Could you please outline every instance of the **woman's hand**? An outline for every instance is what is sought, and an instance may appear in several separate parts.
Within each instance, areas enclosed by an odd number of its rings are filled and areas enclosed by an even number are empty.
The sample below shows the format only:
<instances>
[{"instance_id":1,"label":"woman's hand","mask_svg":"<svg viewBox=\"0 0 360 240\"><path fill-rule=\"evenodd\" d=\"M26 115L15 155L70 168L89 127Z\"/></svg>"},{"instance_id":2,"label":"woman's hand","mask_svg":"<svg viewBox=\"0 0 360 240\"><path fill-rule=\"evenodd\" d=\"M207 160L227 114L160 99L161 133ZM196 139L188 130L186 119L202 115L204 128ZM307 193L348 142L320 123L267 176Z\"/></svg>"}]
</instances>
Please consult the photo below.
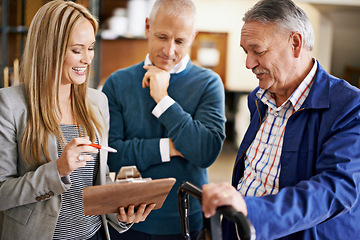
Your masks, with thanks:
<instances>
[{"instance_id":1,"label":"woman's hand","mask_svg":"<svg viewBox=\"0 0 360 240\"><path fill-rule=\"evenodd\" d=\"M60 177L66 176L72 173L76 169L86 166L86 162L94 159L90 154L81 154L85 152L88 153L98 153L98 149L87 145L91 143L88 136L82 138L75 138L71 140L68 144L66 144L61 155L57 161L57 166Z\"/></svg>"},{"instance_id":2,"label":"woman's hand","mask_svg":"<svg viewBox=\"0 0 360 240\"><path fill-rule=\"evenodd\" d=\"M124 207L120 207L119 209L119 213L117 215L119 221L129 223L138 223L144 221L149 214L154 208L157 205L155 204L151 204L148 206L144 203L142 204L141 204L136 212L135 213L135 209L134 205L130 205L128 208L128 211L126 212Z\"/></svg>"}]
</instances>

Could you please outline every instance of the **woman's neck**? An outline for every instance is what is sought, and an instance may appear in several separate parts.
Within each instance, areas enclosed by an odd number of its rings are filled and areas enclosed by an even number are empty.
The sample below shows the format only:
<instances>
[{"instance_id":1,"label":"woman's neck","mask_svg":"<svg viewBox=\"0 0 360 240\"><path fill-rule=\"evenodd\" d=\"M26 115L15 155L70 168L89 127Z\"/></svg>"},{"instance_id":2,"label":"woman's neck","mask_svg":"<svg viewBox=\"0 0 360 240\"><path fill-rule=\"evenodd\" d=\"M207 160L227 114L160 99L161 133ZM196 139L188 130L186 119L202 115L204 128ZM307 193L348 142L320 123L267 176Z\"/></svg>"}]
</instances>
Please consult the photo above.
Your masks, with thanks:
<instances>
[{"instance_id":1,"label":"woman's neck","mask_svg":"<svg viewBox=\"0 0 360 240\"><path fill-rule=\"evenodd\" d=\"M62 85L60 86L59 99L59 106L61 114L61 123L64 124L76 124L75 118L73 112L71 98L71 94L70 96L71 90L71 84L66 84L68 85Z\"/></svg>"}]
</instances>

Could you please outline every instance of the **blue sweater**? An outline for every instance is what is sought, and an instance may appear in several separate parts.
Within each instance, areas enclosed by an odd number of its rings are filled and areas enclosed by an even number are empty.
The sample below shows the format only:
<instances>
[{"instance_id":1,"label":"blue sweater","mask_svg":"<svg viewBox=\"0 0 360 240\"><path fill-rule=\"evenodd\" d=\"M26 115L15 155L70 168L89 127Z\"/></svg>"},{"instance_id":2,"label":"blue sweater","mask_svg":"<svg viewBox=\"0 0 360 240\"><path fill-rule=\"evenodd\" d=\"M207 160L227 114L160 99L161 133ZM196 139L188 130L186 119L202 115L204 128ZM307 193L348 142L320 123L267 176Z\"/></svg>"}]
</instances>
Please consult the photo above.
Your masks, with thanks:
<instances>
[{"instance_id":1,"label":"blue sweater","mask_svg":"<svg viewBox=\"0 0 360 240\"><path fill-rule=\"evenodd\" d=\"M170 83L168 89L168 95L176 101L158 119L151 113L156 104L150 95L149 88L142 89L142 80L146 71L143 68L143 62L125 69L119 70L111 75L107 80L102 91L107 95L109 102L110 117L109 146L116 148L119 151L115 154L109 154L108 163L110 171L118 172L121 166L136 165L143 177L150 177L154 179L173 177L177 180L161 209L152 211L145 221L138 224L133 225L132 229L150 234L181 234L181 225L177 205L177 189L183 181L189 181L200 187L208 181L207 168L214 162L220 152L225 135L224 130L225 126L224 105L224 90L222 82L219 76L211 70L193 65L190 60L185 70L177 74L171 74ZM186 158L172 157L170 162L163 163L161 159L159 144L161 138L171 138L176 148ZM190 199L190 230L193 231L202 229L202 215L200 203L194 199Z\"/></svg>"},{"instance_id":2,"label":"blue sweater","mask_svg":"<svg viewBox=\"0 0 360 240\"><path fill-rule=\"evenodd\" d=\"M257 233L257 239L292 239L360 239L360 233L360 133L360 89L350 86L346 81L335 78L329 74L319 65L309 95L300 109L289 118L285 131L281 157L281 170L279 178L280 191L275 195L270 195L262 197L245 197L248 210L248 217L253 224ZM239 150L233 178L233 185L235 188L244 171L244 153L252 142L266 112L266 106L256 96L257 88L249 95L248 102L251 115L251 122ZM233 225L225 221L224 226L225 240L236 240Z\"/></svg>"}]
</instances>

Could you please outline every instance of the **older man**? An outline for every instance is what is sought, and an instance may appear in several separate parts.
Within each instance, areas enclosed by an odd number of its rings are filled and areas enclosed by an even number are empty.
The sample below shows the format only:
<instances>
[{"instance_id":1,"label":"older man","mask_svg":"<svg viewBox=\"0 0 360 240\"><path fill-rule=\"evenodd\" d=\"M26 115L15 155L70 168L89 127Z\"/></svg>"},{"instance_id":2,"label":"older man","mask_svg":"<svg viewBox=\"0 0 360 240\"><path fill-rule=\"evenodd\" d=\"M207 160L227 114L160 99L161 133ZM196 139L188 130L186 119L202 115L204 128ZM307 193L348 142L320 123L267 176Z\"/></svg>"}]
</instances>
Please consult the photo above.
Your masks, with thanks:
<instances>
[{"instance_id":1,"label":"older man","mask_svg":"<svg viewBox=\"0 0 360 240\"><path fill-rule=\"evenodd\" d=\"M225 137L224 128L225 123L224 108L224 89L220 77L212 71L193 65L187 53L197 33L195 26L195 7L191 0L159 0L154 3L150 16L146 21L146 36L148 40L149 53L146 57L145 61L131 67L117 71L108 78L103 89L109 100L110 120L109 145L118 149L118 154L110 154L108 164L111 171L117 172L121 166L136 165L143 177L159 178L174 177L178 180L161 209L155 211L147 217L147 221L133 226L128 232L117 236L121 239L181 239L181 227L176 195L179 185L186 180L190 181L200 186L208 182L207 168L215 161L220 151ZM202 216L201 207L198 201L191 201L190 226L194 240L202 227ZM114 235L111 239L118 239Z\"/></svg>"},{"instance_id":2,"label":"older man","mask_svg":"<svg viewBox=\"0 0 360 240\"><path fill-rule=\"evenodd\" d=\"M345 81L329 75L311 55L314 42L313 30L305 13L290 0L261 0L245 14L240 44L247 55L246 67L252 70L259 81L259 86L248 96L248 104L251 115L251 122L240 147L235 165L232 185L223 183L218 185L212 184L203 186L203 210L206 216L211 216L217 207L223 205L230 205L247 216L254 225L258 239L359 239L360 233L360 192L360 90L351 86ZM237 239L234 226L225 221L224 225L225 239Z\"/></svg>"}]
</instances>

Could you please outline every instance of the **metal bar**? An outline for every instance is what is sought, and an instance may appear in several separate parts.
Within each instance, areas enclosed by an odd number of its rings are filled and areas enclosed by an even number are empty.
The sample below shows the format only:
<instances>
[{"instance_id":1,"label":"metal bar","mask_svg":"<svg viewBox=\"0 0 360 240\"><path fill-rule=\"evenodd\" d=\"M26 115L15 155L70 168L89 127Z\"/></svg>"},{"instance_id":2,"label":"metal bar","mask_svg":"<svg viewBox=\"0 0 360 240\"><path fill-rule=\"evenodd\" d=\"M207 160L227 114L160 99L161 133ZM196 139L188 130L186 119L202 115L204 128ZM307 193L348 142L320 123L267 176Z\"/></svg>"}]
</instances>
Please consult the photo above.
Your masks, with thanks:
<instances>
[{"instance_id":1,"label":"metal bar","mask_svg":"<svg viewBox=\"0 0 360 240\"><path fill-rule=\"evenodd\" d=\"M95 56L93 60L92 67L92 73L90 77L90 81L89 86L95 88L97 88L100 82L100 72L101 70L100 65L101 43L100 45L101 39L101 37L98 33L96 37L95 50ZM101 0L90 0L89 10L95 17L99 18L100 10Z\"/></svg>"},{"instance_id":2,"label":"metal bar","mask_svg":"<svg viewBox=\"0 0 360 240\"><path fill-rule=\"evenodd\" d=\"M217 213L213 216L208 219L204 218L204 225L205 235L210 235L204 239L217 240L223 240L222 235L221 220L221 215L229 220L235 224L237 231L238 238L244 240L255 240L256 236L255 229L251 223L241 212L237 212L236 210L229 206L224 206L217 208ZM186 211L188 204L189 206L188 200L189 202L188 196L189 194L199 200L202 205L202 190L189 182L185 182L180 185L178 192L178 205L182 226L182 231L183 239L187 240L190 239L189 232L188 214ZM184 197L186 195L187 199Z\"/></svg>"},{"instance_id":3,"label":"metal bar","mask_svg":"<svg viewBox=\"0 0 360 240\"><path fill-rule=\"evenodd\" d=\"M21 24L23 28L23 31L21 33L21 45L20 60L21 58L21 57L24 51L24 47L25 43L24 39L26 35L27 31L27 29L25 25L25 0L22 0L22 6L21 4L22 9L21 18Z\"/></svg>"},{"instance_id":4,"label":"metal bar","mask_svg":"<svg viewBox=\"0 0 360 240\"><path fill-rule=\"evenodd\" d=\"M7 52L8 32L8 16L9 4L8 0L3 0L2 3L2 29L1 36L2 34L1 58L1 70L0 87L4 87L4 70L7 64Z\"/></svg>"},{"instance_id":5,"label":"metal bar","mask_svg":"<svg viewBox=\"0 0 360 240\"><path fill-rule=\"evenodd\" d=\"M183 240L191 240L190 234L189 221L189 195L183 187L183 185L182 184L178 190L177 199L179 212L181 221L182 237Z\"/></svg>"}]
</instances>

